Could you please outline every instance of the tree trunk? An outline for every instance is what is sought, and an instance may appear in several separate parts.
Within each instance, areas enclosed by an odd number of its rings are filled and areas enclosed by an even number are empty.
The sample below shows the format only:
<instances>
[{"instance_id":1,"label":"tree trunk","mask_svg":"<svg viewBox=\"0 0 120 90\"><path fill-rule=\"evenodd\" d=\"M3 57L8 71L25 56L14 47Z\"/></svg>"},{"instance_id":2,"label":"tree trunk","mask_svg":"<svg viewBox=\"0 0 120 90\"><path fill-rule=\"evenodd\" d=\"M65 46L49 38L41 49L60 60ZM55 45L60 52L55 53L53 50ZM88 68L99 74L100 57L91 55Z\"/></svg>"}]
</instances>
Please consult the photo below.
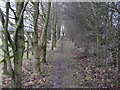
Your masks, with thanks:
<instances>
[{"instance_id":1,"label":"tree trunk","mask_svg":"<svg viewBox=\"0 0 120 90\"><path fill-rule=\"evenodd\" d=\"M8 1L6 4L6 18L4 27L5 31L5 45L4 43L5 47L5 60L7 63L7 71L10 76L13 77L13 71L10 59L9 51L8 42L8 28L9 14L9 8L8 4L10 4Z\"/></svg>"},{"instance_id":2,"label":"tree trunk","mask_svg":"<svg viewBox=\"0 0 120 90\"><path fill-rule=\"evenodd\" d=\"M61 25L59 25L61 24L57 25L57 40L59 40L60 36Z\"/></svg>"},{"instance_id":3,"label":"tree trunk","mask_svg":"<svg viewBox=\"0 0 120 90\"><path fill-rule=\"evenodd\" d=\"M120 27L118 30L118 70L120 73L120 35L119 37L120 33Z\"/></svg>"},{"instance_id":4,"label":"tree trunk","mask_svg":"<svg viewBox=\"0 0 120 90\"><path fill-rule=\"evenodd\" d=\"M4 73L6 76L7 72L11 77L13 80L13 71L10 59L9 50L8 44L8 40L12 40L10 39L10 35L8 31L8 27L9 15L9 6L10 2L6 2L6 18L4 21L4 16L2 11L0 8L0 17L4 30L4 36L2 36L2 41L4 45L3 44L4 48Z\"/></svg>"},{"instance_id":5,"label":"tree trunk","mask_svg":"<svg viewBox=\"0 0 120 90\"><path fill-rule=\"evenodd\" d=\"M45 21L44 29L41 37L41 43L40 41L41 45L43 42L43 55L42 60L45 64L46 62L46 56L47 42L47 31L49 19L50 11L51 6L51 2L49 2L48 5L48 9Z\"/></svg>"},{"instance_id":6,"label":"tree trunk","mask_svg":"<svg viewBox=\"0 0 120 90\"><path fill-rule=\"evenodd\" d=\"M120 44L119 42L118 51L119 49L118 56L118 69L120 73Z\"/></svg>"},{"instance_id":7,"label":"tree trunk","mask_svg":"<svg viewBox=\"0 0 120 90\"><path fill-rule=\"evenodd\" d=\"M47 39L50 40L51 40L51 25L50 25L48 30L47 31Z\"/></svg>"},{"instance_id":8,"label":"tree trunk","mask_svg":"<svg viewBox=\"0 0 120 90\"><path fill-rule=\"evenodd\" d=\"M7 62L4 56L4 75L7 75Z\"/></svg>"},{"instance_id":9,"label":"tree trunk","mask_svg":"<svg viewBox=\"0 0 120 90\"><path fill-rule=\"evenodd\" d=\"M96 66L99 67L100 65L100 60L99 49L100 51L99 44L99 33L97 33L97 39L96 37L97 41L96 39L97 44L97 48L96 57L97 61Z\"/></svg>"},{"instance_id":10,"label":"tree trunk","mask_svg":"<svg viewBox=\"0 0 120 90\"><path fill-rule=\"evenodd\" d=\"M29 58L29 41L27 41L27 56L26 56L28 60Z\"/></svg>"},{"instance_id":11,"label":"tree trunk","mask_svg":"<svg viewBox=\"0 0 120 90\"><path fill-rule=\"evenodd\" d=\"M34 59L34 71L36 72L40 72L40 53L39 46L38 45L34 45L33 51Z\"/></svg>"},{"instance_id":12,"label":"tree trunk","mask_svg":"<svg viewBox=\"0 0 120 90\"><path fill-rule=\"evenodd\" d=\"M34 10L34 17L33 15L34 21L34 28L33 41L33 48L34 62L34 71L36 72L40 72L40 52L38 42L38 23L39 9L39 2L32 2L32 3L34 7L35 12Z\"/></svg>"},{"instance_id":13,"label":"tree trunk","mask_svg":"<svg viewBox=\"0 0 120 90\"><path fill-rule=\"evenodd\" d=\"M52 45L51 50L53 50L56 45L56 30L57 18L57 12L55 16L55 8L53 3L53 19L52 22L53 20L52 24L53 22L53 26L52 31L53 29L52 38Z\"/></svg>"},{"instance_id":14,"label":"tree trunk","mask_svg":"<svg viewBox=\"0 0 120 90\"><path fill-rule=\"evenodd\" d=\"M52 40L51 38L52 42L51 50L55 49L54 48L55 38L55 33L54 29L55 31L54 26L54 15L53 17L53 21L52 34Z\"/></svg>"},{"instance_id":15,"label":"tree trunk","mask_svg":"<svg viewBox=\"0 0 120 90\"><path fill-rule=\"evenodd\" d=\"M116 50L114 50L113 49L112 54L113 64L115 68L117 64L117 54Z\"/></svg>"},{"instance_id":16,"label":"tree trunk","mask_svg":"<svg viewBox=\"0 0 120 90\"><path fill-rule=\"evenodd\" d=\"M16 19L16 26L17 26L15 31L14 40L15 45L14 50L14 80L15 84L14 82L16 88L21 88L22 86L21 87L22 75L22 63L24 51L25 46L24 35L24 30L23 19L23 15L28 2L27 1L24 6L24 3L25 2L16 2L16 12L17 16L18 16L20 17Z\"/></svg>"},{"instance_id":17,"label":"tree trunk","mask_svg":"<svg viewBox=\"0 0 120 90\"><path fill-rule=\"evenodd\" d=\"M54 24L53 28L53 32L52 41L52 46L51 50L53 50L56 45L56 29Z\"/></svg>"},{"instance_id":18,"label":"tree trunk","mask_svg":"<svg viewBox=\"0 0 120 90\"><path fill-rule=\"evenodd\" d=\"M56 17L55 23L53 36L54 36L54 47L56 47L56 43L57 41L56 38L57 40L56 35L56 29L57 23L57 19Z\"/></svg>"}]
</instances>

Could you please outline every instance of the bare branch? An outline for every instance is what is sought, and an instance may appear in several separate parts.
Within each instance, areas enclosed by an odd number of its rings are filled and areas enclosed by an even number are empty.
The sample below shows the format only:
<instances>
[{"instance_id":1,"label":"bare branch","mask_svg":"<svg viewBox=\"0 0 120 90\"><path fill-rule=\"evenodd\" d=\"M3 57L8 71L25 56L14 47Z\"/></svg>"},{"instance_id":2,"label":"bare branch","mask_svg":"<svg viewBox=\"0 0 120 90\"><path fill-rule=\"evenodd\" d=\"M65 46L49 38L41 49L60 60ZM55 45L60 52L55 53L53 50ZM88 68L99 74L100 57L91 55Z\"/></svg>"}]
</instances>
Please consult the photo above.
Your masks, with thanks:
<instances>
[{"instance_id":1,"label":"bare branch","mask_svg":"<svg viewBox=\"0 0 120 90\"><path fill-rule=\"evenodd\" d=\"M5 20L4 21L4 16L2 11L0 7L0 19L2 23L3 27L4 26Z\"/></svg>"},{"instance_id":2,"label":"bare branch","mask_svg":"<svg viewBox=\"0 0 120 90\"><path fill-rule=\"evenodd\" d=\"M28 3L29 2L25 2L25 3L24 7L23 7L19 17L19 20L17 24L16 28L15 32L16 30L15 35L15 39L18 32L20 24L21 23L24 12Z\"/></svg>"},{"instance_id":3,"label":"bare branch","mask_svg":"<svg viewBox=\"0 0 120 90\"><path fill-rule=\"evenodd\" d=\"M40 3L42 10L43 15L44 19L46 16L44 11L44 7L42 3L43 2Z\"/></svg>"},{"instance_id":4,"label":"bare branch","mask_svg":"<svg viewBox=\"0 0 120 90\"><path fill-rule=\"evenodd\" d=\"M14 14L16 20L18 18L15 11L13 10L15 9L11 9L13 8L9 5L11 4L8 4L9 7Z\"/></svg>"}]
</instances>

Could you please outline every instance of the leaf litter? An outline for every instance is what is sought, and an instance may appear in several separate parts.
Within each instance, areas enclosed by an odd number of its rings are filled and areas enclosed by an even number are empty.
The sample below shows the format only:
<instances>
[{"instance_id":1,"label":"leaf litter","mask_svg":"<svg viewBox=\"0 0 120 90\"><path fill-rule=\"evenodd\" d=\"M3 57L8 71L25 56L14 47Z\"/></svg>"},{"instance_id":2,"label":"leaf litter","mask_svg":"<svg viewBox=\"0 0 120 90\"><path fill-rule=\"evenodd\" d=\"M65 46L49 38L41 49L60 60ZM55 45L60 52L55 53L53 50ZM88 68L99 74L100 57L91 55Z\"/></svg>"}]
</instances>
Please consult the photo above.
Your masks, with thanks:
<instances>
[{"instance_id":1,"label":"leaf litter","mask_svg":"<svg viewBox=\"0 0 120 90\"><path fill-rule=\"evenodd\" d=\"M120 88L120 75L117 70L116 68L108 67L107 67L103 66L103 67L98 67L94 66L92 60L93 59L96 57L92 55L88 55L87 53L82 52L76 48L75 47L72 51L71 49L71 54L74 55L73 62L69 67L72 69L76 69L76 71L78 72L74 73L74 78L79 87L84 88L84 87L93 88ZM104 67L106 67L105 68L102 68Z\"/></svg>"}]
</instances>

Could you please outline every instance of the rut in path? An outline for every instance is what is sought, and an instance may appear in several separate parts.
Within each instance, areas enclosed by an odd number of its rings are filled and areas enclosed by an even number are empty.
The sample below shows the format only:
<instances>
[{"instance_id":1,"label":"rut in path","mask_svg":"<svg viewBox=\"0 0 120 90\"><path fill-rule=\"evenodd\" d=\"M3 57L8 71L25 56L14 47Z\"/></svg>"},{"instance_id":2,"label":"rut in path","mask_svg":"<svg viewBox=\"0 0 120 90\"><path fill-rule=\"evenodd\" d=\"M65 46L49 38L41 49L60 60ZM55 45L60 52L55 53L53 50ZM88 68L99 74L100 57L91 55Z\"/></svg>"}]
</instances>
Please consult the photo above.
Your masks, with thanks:
<instances>
[{"instance_id":1,"label":"rut in path","mask_svg":"<svg viewBox=\"0 0 120 90\"><path fill-rule=\"evenodd\" d=\"M67 87L71 87L73 83L72 84L72 80L66 78L72 78L68 76L67 77L68 73L70 76L70 73L68 67L67 66L69 62L70 64L69 59L70 61L70 57L67 57L66 59L66 51L67 53L65 45L66 41L66 39L63 35L60 39L59 46L60 44L59 48L56 53L57 53L57 57L55 58L53 59L55 59L53 65L54 63L53 67L54 65L53 72L53 81L54 83L53 88L60 88Z\"/></svg>"}]
</instances>

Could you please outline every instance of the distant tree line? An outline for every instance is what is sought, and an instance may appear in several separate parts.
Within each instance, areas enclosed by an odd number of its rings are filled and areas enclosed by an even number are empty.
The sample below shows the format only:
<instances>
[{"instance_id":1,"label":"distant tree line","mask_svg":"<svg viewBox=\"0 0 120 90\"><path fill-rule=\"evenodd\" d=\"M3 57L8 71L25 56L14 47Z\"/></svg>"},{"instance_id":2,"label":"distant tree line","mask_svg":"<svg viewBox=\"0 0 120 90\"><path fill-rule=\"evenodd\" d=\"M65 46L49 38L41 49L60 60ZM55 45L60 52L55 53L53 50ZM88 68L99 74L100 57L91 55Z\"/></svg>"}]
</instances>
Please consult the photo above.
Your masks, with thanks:
<instances>
[{"instance_id":1,"label":"distant tree line","mask_svg":"<svg viewBox=\"0 0 120 90\"><path fill-rule=\"evenodd\" d=\"M64 13L64 16L63 16L65 24L66 32L66 36L72 40L78 48L84 48L84 51L88 53L92 53L96 56L96 60L94 62L96 66L110 65L118 68L120 72L120 28L119 30L120 24L120 2L99 2L89 2L85 3L81 2L74 2L72 3L64 3L63 5L64 11L63 9L61 13Z\"/></svg>"}]
</instances>

